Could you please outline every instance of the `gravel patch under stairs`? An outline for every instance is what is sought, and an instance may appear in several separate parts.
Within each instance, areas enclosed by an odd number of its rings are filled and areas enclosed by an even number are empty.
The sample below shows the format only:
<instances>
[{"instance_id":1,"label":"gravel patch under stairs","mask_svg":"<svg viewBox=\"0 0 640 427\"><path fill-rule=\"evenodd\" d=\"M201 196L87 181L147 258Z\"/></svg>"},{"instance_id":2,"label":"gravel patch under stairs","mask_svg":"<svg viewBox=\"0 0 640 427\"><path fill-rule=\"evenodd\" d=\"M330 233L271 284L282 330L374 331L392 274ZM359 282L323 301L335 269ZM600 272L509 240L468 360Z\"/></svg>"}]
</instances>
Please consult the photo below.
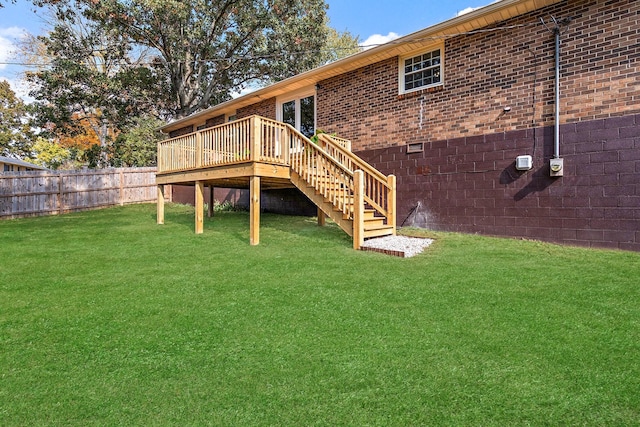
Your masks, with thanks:
<instances>
[{"instance_id":1,"label":"gravel patch under stairs","mask_svg":"<svg viewBox=\"0 0 640 427\"><path fill-rule=\"evenodd\" d=\"M387 236L383 237L366 240L361 247L361 250L378 252L405 258L412 257L419 254L434 241L433 239L409 237L403 236Z\"/></svg>"}]
</instances>

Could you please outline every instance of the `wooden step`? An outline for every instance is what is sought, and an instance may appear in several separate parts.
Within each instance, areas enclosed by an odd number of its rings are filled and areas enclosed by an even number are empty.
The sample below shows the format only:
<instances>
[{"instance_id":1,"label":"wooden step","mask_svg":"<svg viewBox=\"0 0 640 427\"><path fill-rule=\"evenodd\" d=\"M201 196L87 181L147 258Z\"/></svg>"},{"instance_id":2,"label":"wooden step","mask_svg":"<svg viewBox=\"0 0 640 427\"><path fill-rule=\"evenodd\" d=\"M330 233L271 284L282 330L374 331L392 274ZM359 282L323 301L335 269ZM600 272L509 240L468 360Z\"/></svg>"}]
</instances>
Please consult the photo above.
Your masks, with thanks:
<instances>
[{"instance_id":1,"label":"wooden step","mask_svg":"<svg viewBox=\"0 0 640 427\"><path fill-rule=\"evenodd\" d=\"M365 218L364 220L364 224L365 230L370 229L374 227L386 225L384 223L384 218L382 217L375 217L373 218Z\"/></svg>"},{"instance_id":2,"label":"wooden step","mask_svg":"<svg viewBox=\"0 0 640 427\"><path fill-rule=\"evenodd\" d=\"M365 209L364 212L364 219L365 221L371 219L376 218L375 213L377 212L373 209Z\"/></svg>"},{"instance_id":3,"label":"wooden step","mask_svg":"<svg viewBox=\"0 0 640 427\"><path fill-rule=\"evenodd\" d=\"M371 228L367 228L365 223L364 238L380 237L394 234L393 233L393 227L388 225L376 226Z\"/></svg>"}]
</instances>

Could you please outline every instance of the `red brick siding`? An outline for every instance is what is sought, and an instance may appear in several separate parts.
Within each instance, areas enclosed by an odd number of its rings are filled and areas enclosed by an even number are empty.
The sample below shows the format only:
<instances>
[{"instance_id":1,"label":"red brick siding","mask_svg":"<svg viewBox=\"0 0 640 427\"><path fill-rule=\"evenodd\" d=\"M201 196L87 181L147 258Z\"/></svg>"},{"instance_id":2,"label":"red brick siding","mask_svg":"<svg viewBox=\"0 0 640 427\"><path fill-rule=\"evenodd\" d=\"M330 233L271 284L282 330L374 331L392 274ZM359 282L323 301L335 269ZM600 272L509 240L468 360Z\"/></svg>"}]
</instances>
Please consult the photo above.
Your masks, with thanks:
<instances>
[{"instance_id":1,"label":"red brick siding","mask_svg":"<svg viewBox=\"0 0 640 427\"><path fill-rule=\"evenodd\" d=\"M193 132L193 126L189 125L179 129L174 130L169 133L169 138L173 138L188 134Z\"/></svg>"},{"instance_id":2,"label":"red brick siding","mask_svg":"<svg viewBox=\"0 0 640 427\"><path fill-rule=\"evenodd\" d=\"M640 112L640 2L629 0L603 2L571 0L501 23L497 26L513 28L455 37L445 42L444 86L405 95L398 95L398 58L390 59L321 82L318 91L318 127L353 140L355 150L394 146L419 141L432 141L523 129L554 123L554 36L540 23L540 19L575 17L562 38L561 108L563 124ZM511 107L511 111L504 114L503 107Z\"/></svg>"},{"instance_id":3,"label":"red brick siding","mask_svg":"<svg viewBox=\"0 0 640 427\"><path fill-rule=\"evenodd\" d=\"M561 125L561 152L565 166L565 177L550 178L548 162L553 152L553 127L521 130L427 142L423 153L407 154L404 146L362 151L357 153L384 173L397 175L398 201L398 225L402 224L419 202L421 214L429 220L423 226L433 229L505 236L514 236L586 246L615 248L640 251L640 114ZM535 141L534 169L525 172L516 170L514 164L515 156L533 152Z\"/></svg>"},{"instance_id":4,"label":"red brick siding","mask_svg":"<svg viewBox=\"0 0 640 427\"><path fill-rule=\"evenodd\" d=\"M226 122L225 117L225 115L220 115L206 120L205 127L207 128L216 126L224 124Z\"/></svg>"},{"instance_id":5,"label":"red brick siding","mask_svg":"<svg viewBox=\"0 0 640 427\"><path fill-rule=\"evenodd\" d=\"M238 119L247 117L253 115L258 115L275 120L276 118L276 98L274 97L259 102L243 108L239 109L236 114Z\"/></svg>"}]
</instances>

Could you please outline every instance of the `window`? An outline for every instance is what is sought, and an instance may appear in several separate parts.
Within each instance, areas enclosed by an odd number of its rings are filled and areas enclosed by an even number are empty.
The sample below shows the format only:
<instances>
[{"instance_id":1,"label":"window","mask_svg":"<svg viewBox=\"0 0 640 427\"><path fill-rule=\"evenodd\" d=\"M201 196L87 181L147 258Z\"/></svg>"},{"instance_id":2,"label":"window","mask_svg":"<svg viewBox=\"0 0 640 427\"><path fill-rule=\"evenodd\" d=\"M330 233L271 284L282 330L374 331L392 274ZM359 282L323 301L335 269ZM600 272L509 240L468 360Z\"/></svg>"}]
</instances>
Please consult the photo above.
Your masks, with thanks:
<instances>
[{"instance_id":1,"label":"window","mask_svg":"<svg viewBox=\"0 0 640 427\"><path fill-rule=\"evenodd\" d=\"M443 58L442 53L443 49L439 48L419 55L408 57L400 58L400 93L410 92L442 84L443 80Z\"/></svg>"},{"instance_id":2,"label":"window","mask_svg":"<svg viewBox=\"0 0 640 427\"><path fill-rule=\"evenodd\" d=\"M310 137L314 135L315 131L315 95L308 92L302 93L298 96L291 97L287 100L283 102L278 102L279 106L277 114L277 119L292 126L300 131L305 136Z\"/></svg>"}]
</instances>

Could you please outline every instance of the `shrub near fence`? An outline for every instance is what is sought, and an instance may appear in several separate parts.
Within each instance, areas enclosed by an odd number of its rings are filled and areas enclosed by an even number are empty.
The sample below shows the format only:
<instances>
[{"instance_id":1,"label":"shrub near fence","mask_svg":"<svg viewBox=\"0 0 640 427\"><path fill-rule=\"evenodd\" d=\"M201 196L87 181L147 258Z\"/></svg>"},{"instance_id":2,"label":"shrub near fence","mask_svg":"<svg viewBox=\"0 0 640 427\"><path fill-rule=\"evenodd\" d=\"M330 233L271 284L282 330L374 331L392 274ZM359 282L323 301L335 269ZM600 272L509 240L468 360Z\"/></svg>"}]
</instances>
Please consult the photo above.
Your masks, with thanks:
<instances>
[{"instance_id":1,"label":"shrub near fence","mask_svg":"<svg viewBox=\"0 0 640 427\"><path fill-rule=\"evenodd\" d=\"M134 203L153 202L157 200L157 189L155 181L156 168L120 168L116 169L55 171L6 172L0 174L0 219L58 214Z\"/></svg>"}]
</instances>

